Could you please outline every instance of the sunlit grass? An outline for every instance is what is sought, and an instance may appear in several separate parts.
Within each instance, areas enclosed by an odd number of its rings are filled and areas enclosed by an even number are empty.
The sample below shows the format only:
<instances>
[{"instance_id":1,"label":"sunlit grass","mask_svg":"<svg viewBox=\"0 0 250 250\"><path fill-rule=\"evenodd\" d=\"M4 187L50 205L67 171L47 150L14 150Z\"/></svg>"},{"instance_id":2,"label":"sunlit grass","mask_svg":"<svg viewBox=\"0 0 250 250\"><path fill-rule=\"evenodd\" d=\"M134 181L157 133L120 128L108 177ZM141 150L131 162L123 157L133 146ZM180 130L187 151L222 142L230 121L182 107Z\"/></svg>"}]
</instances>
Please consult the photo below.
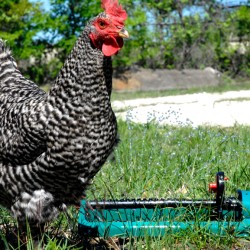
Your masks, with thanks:
<instances>
[{"instance_id":1,"label":"sunlit grass","mask_svg":"<svg viewBox=\"0 0 250 250\"><path fill-rule=\"evenodd\" d=\"M250 175L250 127L236 126L232 128L208 127L182 127L160 126L153 123L142 125L138 125L131 122L125 122L119 121L119 127L121 142L114 154L114 158L107 163L96 177L94 184L90 189L97 198L151 198L183 195L183 192L178 192L181 188L185 187L185 196L192 198L199 197L205 198L208 194L208 183L214 180L215 174L219 171L224 171L229 180L227 184L227 193L233 193L238 189L249 189L250 185L249 181ZM108 187L103 188L104 184ZM90 196L94 198L90 192Z\"/></svg>"},{"instance_id":2,"label":"sunlit grass","mask_svg":"<svg viewBox=\"0 0 250 250\"><path fill-rule=\"evenodd\" d=\"M208 183L213 182L218 171L224 171L226 176L229 178L226 185L226 196L236 196L236 189L249 190L250 186L249 180L250 176L250 127L236 126L231 128L211 127L182 127L160 126L155 123L140 125L129 122L119 121L119 128L121 141L114 154L114 158L107 162L103 168L96 177L94 183L88 193L88 199L153 198L178 198L201 199L211 198L211 194L208 191ZM129 242L131 249L164 249L162 248L187 249L230 249L234 245L240 245L241 249L248 249L250 242L242 245L242 241L229 234L222 237L211 234L197 227L196 231L186 231L172 235L167 235L161 239L148 237Z\"/></svg>"},{"instance_id":3,"label":"sunlit grass","mask_svg":"<svg viewBox=\"0 0 250 250\"><path fill-rule=\"evenodd\" d=\"M218 171L224 171L229 180L226 185L226 195L234 196L237 189L250 190L250 184L250 127L244 126L236 126L231 128L211 127L199 127L185 126L173 127L168 125L160 126L156 121L141 125L133 123L129 117L127 121L119 121L118 124L121 141L114 153L96 176L93 184L87 192L87 199L154 198L187 198L195 199L212 197L208 190L208 183L213 182ZM94 239L103 247L99 249L107 249L115 244L122 249L231 249L236 246L240 249L248 249L250 243L246 240L240 240L229 234L222 237L211 234L197 227L196 230L183 231L172 235L166 235L162 238L153 238L149 236L142 239L129 239L123 243L119 243L116 239L112 239L115 243L108 240L103 242L99 239ZM39 246L43 245L43 249L92 249L85 246L93 244L77 236L77 213L76 209L71 209L65 214L61 214L57 220L47 225L47 229L42 242ZM22 244L29 249L35 249L35 245L29 240L22 242L13 239L15 235L14 230L15 222L5 210L0 210L1 230L0 236L2 240L0 246L6 249L21 249Z\"/></svg>"}]
</instances>

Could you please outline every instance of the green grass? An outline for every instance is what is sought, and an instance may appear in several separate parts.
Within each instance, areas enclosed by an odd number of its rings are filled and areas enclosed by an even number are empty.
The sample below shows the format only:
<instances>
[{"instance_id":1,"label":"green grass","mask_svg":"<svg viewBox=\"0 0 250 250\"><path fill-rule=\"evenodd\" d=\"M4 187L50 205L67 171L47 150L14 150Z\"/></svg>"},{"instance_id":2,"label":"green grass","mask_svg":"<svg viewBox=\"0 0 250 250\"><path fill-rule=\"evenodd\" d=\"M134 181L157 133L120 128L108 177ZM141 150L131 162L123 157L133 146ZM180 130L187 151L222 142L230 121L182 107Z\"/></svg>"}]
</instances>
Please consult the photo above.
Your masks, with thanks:
<instances>
[{"instance_id":1,"label":"green grass","mask_svg":"<svg viewBox=\"0 0 250 250\"><path fill-rule=\"evenodd\" d=\"M138 198L176 198L180 197L191 198L207 198L212 196L208 193L208 183L214 180L217 171L224 171L229 180L227 184L227 195L234 195L237 189L250 190L250 166L250 127L236 126L231 128L189 127L183 127L159 126L153 123L142 125L127 122L119 121L119 129L121 141L114 154L97 175L87 195L89 199ZM196 230L168 235L161 239L148 237L141 239L130 240L120 248L127 249L213 249L230 249L234 246L240 245L239 249L248 249L250 242L237 239L230 235L219 237L198 228ZM77 228L75 216L75 211L69 211L70 216L66 217L62 214L59 219L49 225L50 234L44 236L46 249L79 249L83 244L77 237ZM2 224L8 227L9 216L4 209L1 213ZM6 241L6 235L2 229L1 237ZM30 242L28 249L34 249Z\"/></svg>"},{"instance_id":2,"label":"green grass","mask_svg":"<svg viewBox=\"0 0 250 250\"><path fill-rule=\"evenodd\" d=\"M93 184L88 193L89 198L105 199L122 198L177 198L181 197L194 199L203 198L211 198L211 194L208 191L208 183L213 182L218 171L224 171L228 178L226 195L235 195L237 189L250 190L250 185L249 181L250 175L250 127L236 126L231 128L209 127L200 127L196 128L188 127L177 127L165 126L161 127L152 123L144 125L138 125L133 123L120 121L119 126L121 142L114 154L114 158L109 161L97 175ZM246 241L245 243L229 234L224 237L219 237L198 228L191 232L183 232L172 235L168 235L161 239L148 237L145 239L136 240L128 243L131 249L179 249L230 249L234 246L239 245L241 249L249 249L250 242ZM249 245L244 247L244 243Z\"/></svg>"},{"instance_id":3,"label":"green grass","mask_svg":"<svg viewBox=\"0 0 250 250\"><path fill-rule=\"evenodd\" d=\"M228 178L226 195L235 195L236 189L250 190L250 127L237 125L231 128L209 127L199 127L195 128L187 126L174 127L168 126L160 126L153 122L142 125L132 123L128 121L119 121L119 130L121 141L114 153L96 176L93 184L87 192L88 199L153 198L177 198L181 197L194 199L211 197L208 191L208 183L214 181L217 171L224 171ZM231 235L220 237L209 233L197 227L197 230L187 231L165 236L161 239L148 237L141 239L130 239L122 245L114 239L104 240L98 239L90 244L98 249L108 249L115 244L122 249L250 249L250 239L238 239ZM77 237L77 230L76 211L72 208L67 215L63 214L55 221L49 224L47 233L43 237L44 250L56 249L60 250L69 249L89 249L89 242L83 241ZM24 243L16 238L15 223L6 210L0 209L0 238L0 249L22 249L22 245L31 250L35 248L30 239Z\"/></svg>"},{"instance_id":4,"label":"green grass","mask_svg":"<svg viewBox=\"0 0 250 250\"><path fill-rule=\"evenodd\" d=\"M236 126L232 128L208 127L200 127L196 128L188 127L183 127L159 126L153 123L142 125L119 121L119 127L121 142L114 154L114 159L109 161L98 174L95 179L95 182L91 189L97 198L105 197L112 198L111 193L114 198L133 198L166 197L170 195L184 195L177 191L184 186L187 192L185 195L192 198L203 197L208 195L207 190L207 184L213 180L217 171L223 170L229 178L227 185L227 189L230 193L235 192L237 188L244 189L250 189L250 185L249 181L250 175L250 127ZM102 189L104 185L108 185L106 189Z\"/></svg>"}]
</instances>

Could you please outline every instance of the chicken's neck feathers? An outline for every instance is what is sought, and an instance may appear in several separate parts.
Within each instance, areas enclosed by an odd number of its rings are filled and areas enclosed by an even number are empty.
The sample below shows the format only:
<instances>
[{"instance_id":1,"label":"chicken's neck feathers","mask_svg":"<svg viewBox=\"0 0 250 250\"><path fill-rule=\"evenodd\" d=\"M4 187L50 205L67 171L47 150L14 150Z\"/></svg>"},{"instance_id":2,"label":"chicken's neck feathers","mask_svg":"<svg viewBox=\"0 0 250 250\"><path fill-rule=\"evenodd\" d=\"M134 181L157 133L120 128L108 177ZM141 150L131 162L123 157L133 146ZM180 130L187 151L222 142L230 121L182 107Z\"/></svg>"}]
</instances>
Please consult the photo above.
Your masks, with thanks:
<instances>
[{"instance_id":1,"label":"chicken's neck feathers","mask_svg":"<svg viewBox=\"0 0 250 250\"><path fill-rule=\"evenodd\" d=\"M109 112L110 97L111 91L110 92L112 78L104 72L104 66L106 71L112 72L111 59L104 56L100 50L94 47L90 40L88 35L91 29L88 26L77 41L60 72L55 82L48 95L48 103L55 108L61 108L63 103L76 103L86 105L86 109L92 109L97 111L97 107L100 112Z\"/></svg>"}]
</instances>

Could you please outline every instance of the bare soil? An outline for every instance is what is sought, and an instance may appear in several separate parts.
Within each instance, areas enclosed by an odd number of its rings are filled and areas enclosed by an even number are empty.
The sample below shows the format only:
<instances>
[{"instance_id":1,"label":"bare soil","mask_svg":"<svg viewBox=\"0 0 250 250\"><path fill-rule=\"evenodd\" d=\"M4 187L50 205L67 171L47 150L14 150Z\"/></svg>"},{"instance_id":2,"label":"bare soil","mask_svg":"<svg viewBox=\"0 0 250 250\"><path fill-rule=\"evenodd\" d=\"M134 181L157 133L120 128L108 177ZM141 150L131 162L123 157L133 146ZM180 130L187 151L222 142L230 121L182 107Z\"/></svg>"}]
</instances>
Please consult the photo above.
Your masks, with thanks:
<instances>
[{"instance_id":1,"label":"bare soil","mask_svg":"<svg viewBox=\"0 0 250 250\"><path fill-rule=\"evenodd\" d=\"M117 75L116 73L113 79L113 87L114 91L144 91L159 90L182 89L188 89L196 87L209 86L216 86L220 84L221 78L221 74L217 71L212 68L206 68L203 70L196 70L192 69L179 71L177 70L155 69L157 70L149 69L145 69L139 68L133 70L127 71L122 74Z\"/></svg>"}]
</instances>

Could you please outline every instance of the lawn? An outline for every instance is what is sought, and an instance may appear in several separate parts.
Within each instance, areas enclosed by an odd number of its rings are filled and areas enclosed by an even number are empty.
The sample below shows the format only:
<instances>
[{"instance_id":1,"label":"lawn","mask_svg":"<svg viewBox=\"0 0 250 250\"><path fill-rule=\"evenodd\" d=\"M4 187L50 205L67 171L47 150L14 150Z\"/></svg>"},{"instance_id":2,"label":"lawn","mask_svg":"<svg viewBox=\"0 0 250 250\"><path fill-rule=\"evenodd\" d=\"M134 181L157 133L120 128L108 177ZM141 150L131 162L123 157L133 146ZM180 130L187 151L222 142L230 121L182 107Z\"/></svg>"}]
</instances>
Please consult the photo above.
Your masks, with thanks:
<instances>
[{"instance_id":1,"label":"lawn","mask_svg":"<svg viewBox=\"0 0 250 250\"><path fill-rule=\"evenodd\" d=\"M214 181L215 175L218 171L224 171L228 178L226 195L235 195L236 189L250 190L250 127L236 126L231 128L209 127L191 127L185 126L175 127L158 125L157 121L142 125L132 123L128 117L128 121L118 121L121 142L112 155L95 178L93 184L87 192L88 199L104 199L157 198L177 198L182 197L192 199L212 197L208 191L208 183ZM116 238L106 240L96 239L92 245L97 249L108 249L112 244L114 249L153 249L250 249L250 239L239 239L229 234L223 237L213 235L197 228L197 230L184 232L172 235L167 235L160 239L148 237L141 239L128 239L126 243L119 243ZM59 219L48 225L48 235L44 236L46 243L44 249L82 249L82 244L87 244L77 237L76 210L71 208L67 214L62 214ZM2 239L0 249L15 249L22 249L13 239L12 227L15 223L5 210L0 210L2 229L0 233ZM27 249L36 248L29 242Z\"/></svg>"},{"instance_id":2,"label":"lawn","mask_svg":"<svg viewBox=\"0 0 250 250\"><path fill-rule=\"evenodd\" d=\"M96 177L94 184L89 191L90 198L135 198L166 197L174 194L178 190L184 186L187 192L185 195L193 198L206 196L208 183L214 180L216 172L220 170L225 172L229 179L227 186L228 192L235 192L236 188L245 189L250 189L250 170L249 166L250 158L250 127L246 127L236 126L232 128L206 127L183 127L159 126L153 123L142 125L135 124L131 122L125 122L119 121L119 129L121 141L119 145L115 150L114 157L109 160ZM107 184L106 190L102 187Z\"/></svg>"},{"instance_id":3,"label":"lawn","mask_svg":"<svg viewBox=\"0 0 250 250\"><path fill-rule=\"evenodd\" d=\"M156 124L139 125L128 122L119 121L121 143L115 151L114 157L104 167L95 178L94 184L89 191L89 197L99 199L128 198L177 198L181 197L194 199L211 197L208 191L208 183L214 181L215 175L218 171L224 171L226 176L228 177L226 195L235 195L237 189L250 190L250 185L249 181L250 175L250 169L249 165L250 159L250 127L236 126L231 128L207 127L172 127L168 126L160 127ZM212 235L197 229L197 231L187 232L180 234L172 235L168 235L161 239L151 239L153 238L142 239L133 243L128 249L183 249L188 246L188 249L231 249L236 246L240 249L249 249L250 242L245 241L246 246L238 239L230 235L223 237Z\"/></svg>"}]
</instances>

